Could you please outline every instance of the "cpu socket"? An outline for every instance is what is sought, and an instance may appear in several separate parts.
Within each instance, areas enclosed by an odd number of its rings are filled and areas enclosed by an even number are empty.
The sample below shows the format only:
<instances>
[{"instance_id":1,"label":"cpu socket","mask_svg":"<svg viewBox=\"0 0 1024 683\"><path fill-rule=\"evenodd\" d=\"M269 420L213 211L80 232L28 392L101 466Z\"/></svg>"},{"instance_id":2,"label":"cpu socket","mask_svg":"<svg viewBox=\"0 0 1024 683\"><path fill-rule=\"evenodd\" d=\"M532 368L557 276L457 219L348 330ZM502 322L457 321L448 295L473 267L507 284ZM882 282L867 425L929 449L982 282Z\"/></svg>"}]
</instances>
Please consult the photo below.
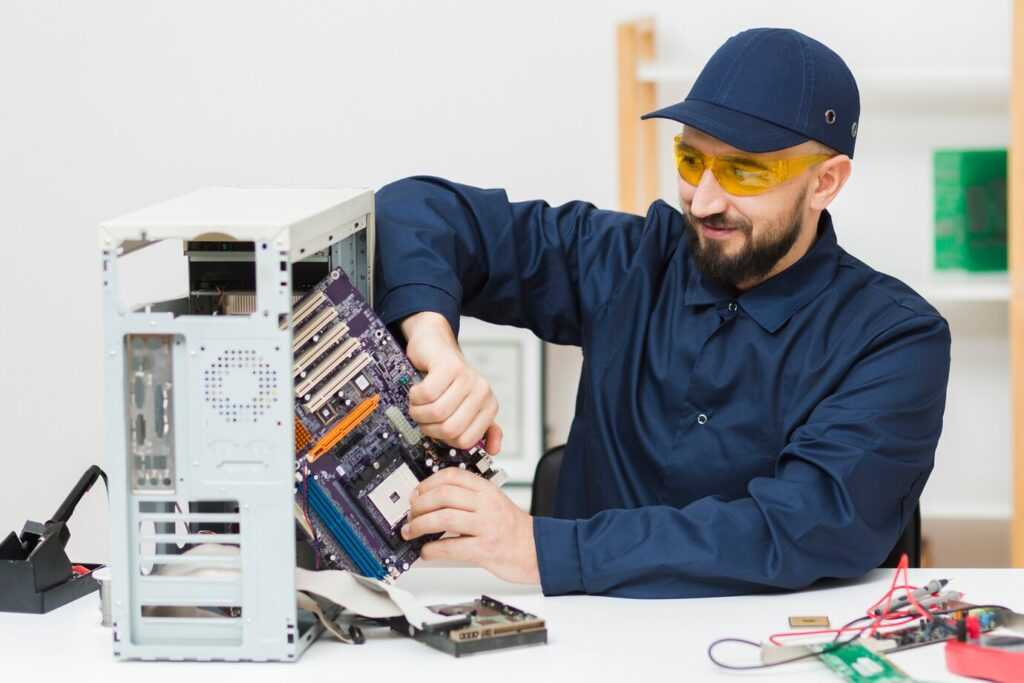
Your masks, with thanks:
<instances>
[{"instance_id":1,"label":"cpu socket","mask_svg":"<svg viewBox=\"0 0 1024 683\"><path fill-rule=\"evenodd\" d=\"M402 463L378 486L368 494L369 499L393 529L401 522L410 509L409 497L413 489L418 485L419 481L406 464Z\"/></svg>"}]
</instances>

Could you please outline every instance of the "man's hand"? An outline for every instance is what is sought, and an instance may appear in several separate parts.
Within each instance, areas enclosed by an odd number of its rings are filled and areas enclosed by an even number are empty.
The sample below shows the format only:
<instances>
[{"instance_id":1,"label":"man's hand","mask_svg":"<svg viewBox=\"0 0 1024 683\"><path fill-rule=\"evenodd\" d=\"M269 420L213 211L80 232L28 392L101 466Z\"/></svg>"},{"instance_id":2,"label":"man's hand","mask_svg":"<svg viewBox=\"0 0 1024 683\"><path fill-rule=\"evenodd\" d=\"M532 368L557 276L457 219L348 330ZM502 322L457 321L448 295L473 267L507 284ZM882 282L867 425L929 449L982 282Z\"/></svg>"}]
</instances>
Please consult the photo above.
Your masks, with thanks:
<instances>
[{"instance_id":1,"label":"man's hand","mask_svg":"<svg viewBox=\"0 0 1024 683\"><path fill-rule=\"evenodd\" d=\"M408 540L426 534L441 532L460 534L455 538L446 538L426 544L422 549L421 556L429 560L440 559L467 562L484 568L502 579L513 582L539 584L540 580L533 533L533 520L491 482L467 471L449 466L421 482L411 497L411 509L408 522L402 529L402 537Z\"/></svg>"},{"instance_id":2,"label":"man's hand","mask_svg":"<svg viewBox=\"0 0 1024 683\"><path fill-rule=\"evenodd\" d=\"M424 380L409 390L410 415L418 424L423 433L457 448L469 449L486 436L485 449L492 455L501 451L502 429L494 422L498 409L498 404L489 384L464 358L450 325L442 315L430 311L412 315L402 321L401 328L407 340L407 354L414 367L425 373Z\"/></svg>"}]
</instances>

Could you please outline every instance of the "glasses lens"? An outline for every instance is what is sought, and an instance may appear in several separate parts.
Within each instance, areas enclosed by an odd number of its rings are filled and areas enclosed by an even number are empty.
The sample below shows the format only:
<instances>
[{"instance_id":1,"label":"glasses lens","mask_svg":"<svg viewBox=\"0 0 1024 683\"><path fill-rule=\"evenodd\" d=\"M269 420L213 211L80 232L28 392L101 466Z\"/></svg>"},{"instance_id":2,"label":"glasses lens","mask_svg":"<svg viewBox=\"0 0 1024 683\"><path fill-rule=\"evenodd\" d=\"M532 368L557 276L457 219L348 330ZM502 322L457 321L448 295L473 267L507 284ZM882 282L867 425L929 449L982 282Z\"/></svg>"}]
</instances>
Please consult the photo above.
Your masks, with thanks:
<instances>
[{"instance_id":1,"label":"glasses lens","mask_svg":"<svg viewBox=\"0 0 1024 683\"><path fill-rule=\"evenodd\" d=\"M678 173L682 179L692 186L698 186L702 176L709 164L716 180L725 192L739 196L749 196L763 193L799 174L811 166L831 156L826 154L813 155L784 160L770 160L765 161L755 158L740 156L708 157L702 152L682 142L682 135L677 135L674 139L674 150Z\"/></svg>"},{"instance_id":2,"label":"glasses lens","mask_svg":"<svg viewBox=\"0 0 1024 683\"><path fill-rule=\"evenodd\" d=\"M688 183L695 186L699 184L702 175L705 168L705 162L703 154L696 150L682 143L677 136L674 148L678 172L681 178Z\"/></svg>"},{"instance_id":3,"label":"glasses lens","mask_svg":"<svg viewBox=\"0 0 1024 683\"><path fill-rule=\"evenodd\" d=\"M738 195L749 195L758 194L768 190L779 182L778 174L764 164L754 160L740 157L734 158L727 157L717 160L715 167L715 177L726 192Z\"/></svg>"}]
</instances>

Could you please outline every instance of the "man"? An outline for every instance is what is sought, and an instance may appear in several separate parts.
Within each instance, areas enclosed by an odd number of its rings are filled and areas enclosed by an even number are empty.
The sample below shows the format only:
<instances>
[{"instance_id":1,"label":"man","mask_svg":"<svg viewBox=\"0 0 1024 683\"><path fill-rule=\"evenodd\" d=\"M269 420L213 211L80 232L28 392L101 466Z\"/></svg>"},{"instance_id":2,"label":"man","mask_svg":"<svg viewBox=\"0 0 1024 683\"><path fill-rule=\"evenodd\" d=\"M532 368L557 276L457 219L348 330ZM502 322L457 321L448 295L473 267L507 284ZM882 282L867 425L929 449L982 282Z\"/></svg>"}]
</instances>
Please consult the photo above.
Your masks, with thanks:
<instances>
[{"instance_id":1,"label":"man","mask_svg":"<svg viewBox=\"0 0 1024 683\"><path fill-rule=\"evenodd\" d=\"M804 587L823 577L856 577L877 566L893 547L913 512L932 467L944 409L951 343L947 324L931 306L901 282L871 269L839 248L827 208L850 178L860 101L853 74L831 49L793 30L754 29L730 38L708 62L685 101L649 115L685 124L675 146L682 214L660 200L643 217L600 210L580 201L553 208L542 202L510 202L503 191L472 188L435 178L412 178L384 187L377 196L379 310L407 339L409 356L427 375L410 393L413 416L428 434L465 448L484 436L490 453L501 449L496 403L486 382L464 360L455 341L460 313L497 323L527 327L549 342L581 345L585 361L561 476L555 518L530 518L487 481L458 470L444 470L418 486L405 537L445 530L460 535L425 545L423 556L473 562L508 580L540 583L545 594L586 593L641 597L708 596ZM879 224L879 239L900 226Z\"/></svg>"}]
</instances>

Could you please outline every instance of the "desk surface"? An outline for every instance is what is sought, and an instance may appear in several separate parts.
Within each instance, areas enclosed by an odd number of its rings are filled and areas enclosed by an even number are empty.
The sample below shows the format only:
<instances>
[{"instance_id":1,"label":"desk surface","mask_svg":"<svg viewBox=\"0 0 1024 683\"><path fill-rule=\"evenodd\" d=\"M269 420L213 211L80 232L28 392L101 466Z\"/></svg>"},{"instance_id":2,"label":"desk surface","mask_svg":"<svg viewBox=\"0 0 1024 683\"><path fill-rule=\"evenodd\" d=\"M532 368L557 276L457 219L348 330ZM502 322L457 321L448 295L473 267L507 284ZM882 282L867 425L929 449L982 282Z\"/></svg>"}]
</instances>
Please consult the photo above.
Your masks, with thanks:
<instances>
[{"instance_id":1,"label":"desk surface","mask_svg":"<svg viewBox=\"0 0 1024 683\"><path fill-rule=\"evenodd\" d=\"M581 596L546 598L536 589L504 583L477 569L421 567L404 576L400 584L426 600L439 602L469 599L485 593L546 618L550 644L456 659L411 640L374 630L364 646L346 646L326 637L313 644L297 664L115 662L111 655L110 631L99 625L98 596L92 595L43 616L0 613L0 653L6 681L45 681L58 672L69 681L206 681L244 674L246 683L284 680L300 673L305 681L382 680L461 682L516 679L528 683L583 680L637 683L641 680L677 681L732 680L838 681L817 661L795 663L762 671L728 672L716 668L704 655L708 644L717 637L732 636L761 640L770 633L788 630L786 617L797 614L828 614L836 626L863 613L888 587L892 571L877 571L860 581L822 587L799 593L710 599L645 601ZM911 570L911 580L918 585L932 578L946 578L971 601L998 603L1024 610L1024 570L968 569ZM920 681L965 680L945 672L942 646L932 646L891 655L894 662Z\"/></svg>"}]
</instances>

